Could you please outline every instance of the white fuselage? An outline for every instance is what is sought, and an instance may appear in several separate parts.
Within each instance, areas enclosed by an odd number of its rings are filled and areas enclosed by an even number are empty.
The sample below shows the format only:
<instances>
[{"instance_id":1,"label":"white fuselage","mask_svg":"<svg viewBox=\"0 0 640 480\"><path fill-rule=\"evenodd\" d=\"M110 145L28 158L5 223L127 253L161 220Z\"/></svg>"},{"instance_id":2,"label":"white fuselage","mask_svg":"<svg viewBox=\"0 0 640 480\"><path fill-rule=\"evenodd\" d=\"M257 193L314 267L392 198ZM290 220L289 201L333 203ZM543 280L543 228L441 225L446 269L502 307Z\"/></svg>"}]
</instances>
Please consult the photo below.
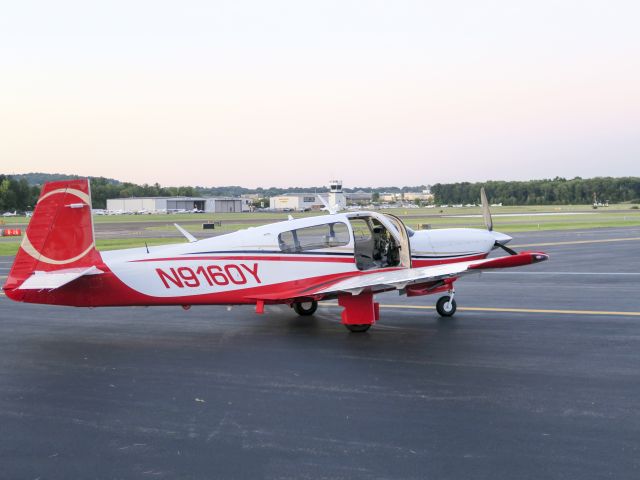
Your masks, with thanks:
<instances>
[{"instance_id":1,"label":"white fuselage","mask_svg":"<svg viewBox=\"0 0 640 480\"><path fill-rule=\"evenodd\" d=\"M336 214L285 221L188 243L164 246L132 249L101 253L105 264L128 287L143 295L160 298L167 297L219 296L221 301L228 302L230 292L241 295L233 301L243 303L242 291L248 293L303 288L306 282L316 283L324 278L328 280L361 273L354 259L356 241L351 222L354 218L372 218L386 226L390 234L399 238L396 224L390 223L387 216L373 212ZM511 238L500 233L474 229L445 229L409 232L411 264L421 266L448 263L487 257L497 242L505 243ZM319 228L329 224L338 225L348 234L340 245L332 245L293 252L283 250L282 240L292 231L302 232L309 228ZM411 266L400 263L392 268L407 268Z\"/></svg>"}]
</instances>

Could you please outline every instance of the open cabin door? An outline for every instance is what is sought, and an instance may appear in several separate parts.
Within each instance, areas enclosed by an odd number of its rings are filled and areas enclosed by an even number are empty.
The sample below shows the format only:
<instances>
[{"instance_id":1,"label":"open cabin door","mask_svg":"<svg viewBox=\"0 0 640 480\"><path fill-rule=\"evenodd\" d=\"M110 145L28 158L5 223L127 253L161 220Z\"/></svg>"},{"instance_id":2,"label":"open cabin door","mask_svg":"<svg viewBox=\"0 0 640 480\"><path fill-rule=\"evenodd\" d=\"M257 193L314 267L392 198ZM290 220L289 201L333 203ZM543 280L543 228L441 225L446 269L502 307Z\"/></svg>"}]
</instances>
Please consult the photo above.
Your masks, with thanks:
<instances>
[{"instance_id":1,"label":"open cabin door","mask_svg":"<svg viewBox=\"0 0 640 480\"><path fill-rule=\"evenodd\" d=\"M393 233L398 233L400 265L405 268L411 268L411 256L410 239L406 227L400 218L394 215L388 214L383 214L389 222L390 221L397 230L397 231Z\"/></svg>"},{"instance_id":2,"label":"open cabin door","mask_svg":"<svg viewBox=\"0 0 640 480\"><path fill-rule=\"evenodd\" d=\"M383 215L374 213L365 215L357 214L349 218L353 235L354 245L354 256L358 270L371 270L385 268L411 268L411 260L409 238L405 227L400 219L391 215Z\"/></svg>"}]
</instances>

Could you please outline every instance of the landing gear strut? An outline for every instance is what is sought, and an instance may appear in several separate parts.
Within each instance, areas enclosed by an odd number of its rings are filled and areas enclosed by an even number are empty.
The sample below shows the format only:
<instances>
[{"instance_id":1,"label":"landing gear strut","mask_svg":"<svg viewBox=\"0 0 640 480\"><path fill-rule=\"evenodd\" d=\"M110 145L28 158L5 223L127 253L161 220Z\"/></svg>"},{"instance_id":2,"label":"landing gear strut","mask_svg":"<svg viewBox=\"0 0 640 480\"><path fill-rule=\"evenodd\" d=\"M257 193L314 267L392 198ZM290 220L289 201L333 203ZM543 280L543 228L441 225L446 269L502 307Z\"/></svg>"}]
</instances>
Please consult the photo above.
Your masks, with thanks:
<instances>
[{"instance_id":1,"label":"landing gear strut","mask_svg":"<svg viewBox=\"0 0 640 480\"><path fill-rule=\"evenodd\" d=\"M454 298L455 290L449 290L449 295L445 296L439 298L436 304L436 309L439 315L443 317L449 317L453 316L456 311L457 307L456 302Z\"/></svg>"},{"instance_id":2,"label":"landing gear strut","mask_svg":"<svg viewBox=\"0 0 640 480\"><path fill-rule=\"evenodd\" d=\"M297 302L293 303L293 308L298 315L303 316L308 316L313 315L316 311L318 307L318 302L314 300L307 302Z\"/></svg>"}]
</instances>

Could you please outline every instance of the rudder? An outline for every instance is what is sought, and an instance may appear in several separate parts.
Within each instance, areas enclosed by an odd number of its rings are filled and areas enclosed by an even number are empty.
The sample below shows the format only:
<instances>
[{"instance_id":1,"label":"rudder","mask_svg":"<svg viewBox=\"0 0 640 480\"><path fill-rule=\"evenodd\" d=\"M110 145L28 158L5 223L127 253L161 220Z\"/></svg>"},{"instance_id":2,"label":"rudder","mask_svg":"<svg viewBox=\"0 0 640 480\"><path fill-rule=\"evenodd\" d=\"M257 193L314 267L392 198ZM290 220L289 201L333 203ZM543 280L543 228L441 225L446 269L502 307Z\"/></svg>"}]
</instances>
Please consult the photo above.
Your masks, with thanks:
<instances>
[{"instance_id":1,"label":"rudder","mask_svg":"<svg viewBox=\"0 0 640 480\"><path fill-rule=\"evenodd\" d=\"M57 270L95 266L102 262L95 246L91 208L91 193L88 179L64 180L44 184L33 215L29 224L4 288L7 291L17 287L36 271L49 272Z\"/></svg>"}]
</instances>

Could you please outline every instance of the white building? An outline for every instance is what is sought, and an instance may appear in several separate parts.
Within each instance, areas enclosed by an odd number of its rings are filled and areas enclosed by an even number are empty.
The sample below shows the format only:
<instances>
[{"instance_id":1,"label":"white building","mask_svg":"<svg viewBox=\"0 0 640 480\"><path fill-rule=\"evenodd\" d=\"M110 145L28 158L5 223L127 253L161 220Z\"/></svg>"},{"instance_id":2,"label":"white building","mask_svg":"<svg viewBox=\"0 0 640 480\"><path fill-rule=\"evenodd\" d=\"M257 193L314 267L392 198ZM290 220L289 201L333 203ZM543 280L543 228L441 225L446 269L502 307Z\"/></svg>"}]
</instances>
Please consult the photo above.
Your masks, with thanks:
<instances>
[{"instance_id":1,"label":"white building","mask_svg":"<svg viewBox=\"0 0 640 480\"><path fill-rule=\"evenodd\" d=\"M107 210L113 212L131 213L142 212L157 212L190 211L199 210L208 213L218 213L243 212L243 203L240 198L226 197L131 197L125 198L107 199Z\"/></svg>"},{"instance_id":2,"label":"white building","mask_svg":"<svg viewBox=\"0 0 640 480\"><path fill-rule=\"evenodd\" d=\"M271 197L270 200L270 209L274 210L289 211L303 211L321 209L323 206L322 202L318 199L316 194L302 193L288 193L279 196Z\"/></svg>"},{"instance_id":3,"label":"white building","mask_svg":"<svg viewBox=\"0 0 640 480\"><path fill-rule=\"evenodd\" d=\"M342 190L342 181L338 180L331 180L329 192L320 194L298 193L289 193L270 198L270 209L274 210L289 211L302 211L323 209L324 204L319 197L321 195L330 207L339 206L338 210L345 209L347 202L346 197Z\"/></svg>"}]
</instances>

